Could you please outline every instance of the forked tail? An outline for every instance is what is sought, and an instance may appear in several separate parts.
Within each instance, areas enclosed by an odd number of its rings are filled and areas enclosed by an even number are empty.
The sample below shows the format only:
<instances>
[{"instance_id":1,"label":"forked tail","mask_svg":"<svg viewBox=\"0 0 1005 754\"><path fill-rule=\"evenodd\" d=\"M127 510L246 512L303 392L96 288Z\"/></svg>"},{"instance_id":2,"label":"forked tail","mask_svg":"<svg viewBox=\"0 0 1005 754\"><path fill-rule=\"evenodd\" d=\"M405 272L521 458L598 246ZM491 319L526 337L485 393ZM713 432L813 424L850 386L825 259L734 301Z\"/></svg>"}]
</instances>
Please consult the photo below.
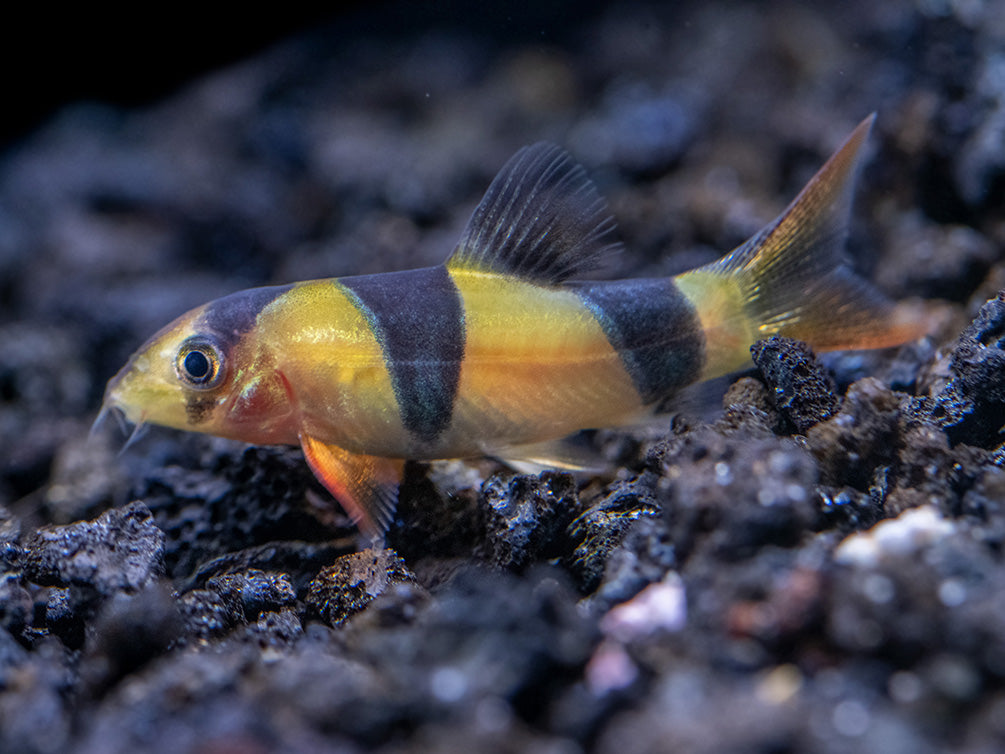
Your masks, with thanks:
<instances>
[{"instance_id":1,"label":"forked tail","mask_svg":"<svg viewBox=\"0 0 1005 754\"><path fill-rule=\"evenodd\" d=\"M817 350L876 348L897 345L923 335L928 324L922 314L912 307L893 304L869 283L854 274L845 264L842 257L854 185L863 147L876 115L867 117L776 220L719 261L679 276L674 280L695 306L706 335L706 363L702 378L708 378L739 369L749 360L749 348L756 340L777 334L805 341Z\"/></svg>"}]
</instances>

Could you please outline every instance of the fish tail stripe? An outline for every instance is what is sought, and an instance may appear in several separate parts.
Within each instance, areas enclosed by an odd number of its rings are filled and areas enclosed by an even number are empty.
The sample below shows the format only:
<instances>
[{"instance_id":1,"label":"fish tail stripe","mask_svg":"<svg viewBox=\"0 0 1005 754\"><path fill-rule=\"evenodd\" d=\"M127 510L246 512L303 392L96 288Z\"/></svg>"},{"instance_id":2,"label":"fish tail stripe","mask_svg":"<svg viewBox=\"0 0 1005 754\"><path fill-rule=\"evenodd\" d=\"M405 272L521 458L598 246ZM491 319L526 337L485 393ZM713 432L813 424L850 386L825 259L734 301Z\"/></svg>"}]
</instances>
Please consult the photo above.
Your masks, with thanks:
<instances>
[{"instance_id":1,"label":"fish tail stripe","mask_svg":"<svg viewBox=\"0 0 1005 754\"><path fill-rule=\"evenodd\" d=\"M698 379L703 367L705 340L700 321L692 304L670 279L652 279L599 283L581 283L573 286L584 303L598 321L613 348L617 351L643 402L648 404L670 395Z\"/></svg>"},{"instance_id":2,"label":"fish tail stripe","mask_svg":"<svg viewBox=\"0 0 1005 754\"><path fill-rule=\"evenodd\" d=\"M439 266L397 273L342 278L337 281L367 320L381 346L404 428L425 443L435 440L449 425L457 392L465 345L465 328L460 295L446 268Z\"/></svg>"}]
</instances>

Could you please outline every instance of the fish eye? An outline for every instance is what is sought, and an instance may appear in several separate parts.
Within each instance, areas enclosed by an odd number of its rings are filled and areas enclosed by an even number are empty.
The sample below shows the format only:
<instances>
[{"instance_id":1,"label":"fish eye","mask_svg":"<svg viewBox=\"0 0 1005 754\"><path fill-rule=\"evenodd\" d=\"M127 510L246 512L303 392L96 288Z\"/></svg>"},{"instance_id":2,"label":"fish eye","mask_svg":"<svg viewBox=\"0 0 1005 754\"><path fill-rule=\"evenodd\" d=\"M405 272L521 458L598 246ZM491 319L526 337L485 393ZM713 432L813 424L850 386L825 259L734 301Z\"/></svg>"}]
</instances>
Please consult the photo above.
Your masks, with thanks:
<instances>
[{"instance_id":1,"label":"fish eye","mask_svg":"<svg viewBox=\"0 0 1005 754\"><path fill-rule=\"evenodd\" d=\"M206 337L196 336L185 341L179 350L175 363L175 368L178 378L189 387L200 389L211 389L219 384L223 376L223 359L220 349Z\"/></svg>"}]
</instances>

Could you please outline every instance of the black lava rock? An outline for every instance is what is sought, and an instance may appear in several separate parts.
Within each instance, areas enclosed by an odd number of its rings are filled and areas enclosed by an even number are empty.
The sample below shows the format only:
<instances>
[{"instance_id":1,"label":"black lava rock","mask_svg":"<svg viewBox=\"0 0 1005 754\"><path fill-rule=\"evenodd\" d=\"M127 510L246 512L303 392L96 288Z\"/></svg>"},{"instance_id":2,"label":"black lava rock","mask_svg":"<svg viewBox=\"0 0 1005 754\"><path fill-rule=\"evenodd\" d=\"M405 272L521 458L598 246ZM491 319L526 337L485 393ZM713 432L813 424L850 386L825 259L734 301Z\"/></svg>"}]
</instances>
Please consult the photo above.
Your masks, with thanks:
<instances>
[{"instance_id":1,"label":"black lava rock","mask_svg":"<svg viewBox=\"0 0 1005 754\"><path fill-rule=\"evenodd\" d=\"M853 751L968 754L1002 749L1005 658L1005 448L1001 439L1003 299L992 301L959 343L950 342L1005 283L1002 149L1001 2L704 2L609 3L406 3L369 7L177 88L154 105L73 104L3 150L0 162L0 751L33 754L506 751L642 754L656 751L844 754ZM503 470L490 458L407 463L386 552L354 554L359 533L293 448L247 446L197 433L153 428L122 454L85 438L107 381L147 337L188 309L247 287L441 265L495 173L520 147L545 138L565 146L598 185L626 245L596 277L664 279L714 260L776 216L861 117L881 106L854 190L855 220L847 248L853 267L895 299L932 296L929 339L890 350L812 355L789 341L760 344L760 368L732 380L721 419L715 407L729 376L687 390L657 408L686 415L582 434L607 467L574 490L562 475L483 483ZM570 399L541 390L505 413L547 418ZM463 366L454 420L478 413ZM92 53L106 42L88 23L63 24ZM37 93L37 65L20 65L10 80ZM466 296L469 336L483 298ZM64 53L51 19L35 26ZM16 93L4 100L13 119L25 105ZM596 369L581 367L586 401ZM213 41L245 33L233 24Z\"/></svg>"},{"instance_id":2,"label":"black lava rock","mask_svg":"<svg viewBox=\"0 0 1005 754\"><path fill-rule=\"evenodd\" d=\"M0 572L17 569L19 566L23 551L18 541L21 530L20 521L4 507L0 505Z\"/></svg>"},{"instance_id":3,"label":"black lava rock","mask_svg":"<svg viewBox=\"0 0 1005 754\"><path fill-rule=\"evenodd\" d=\"M648 585L659 581L677 565L676 555L665 520L656 516L644 516L629 524L617 546L606 556L603 575L591 599L592 604L606 607L628 600Z\"/></svg>"},{"instance_id":4,"label":"black lava rock","mask_svg":"<svg viewBox=\"0 0 1005 754\"><path fill-rule=\"evenodd\" d=\"M604 498L590 507L568 525L567 536L572 545L572 549L565 559L567 566L577 579L580 590L585 594L593 592L602 581L608 560L621 543L632 524L640 519L658 516L660 510L653 495L651 474L631 482L619 484Z\"/></svg>"},{"instance_id":5,"label":"black lava rock","mask_svg":"<svg viewBox=\"0 0 1005 754\"><path fill-rule=\"evenodd\" d=\"M331 566L322 570L311 583L305 601L310 612L334 627L339 625L364 608L376 597L393 584L413 582L414 578L402 559L392 550L386 549L381 551L368 550L341 557Z\"/></svg>"},{"instance_id":6,"label":"black lava rock","mask_svg":"<svg viewBox=\"0 0 1005 754\"><path fill-rule=\"evenodd\" d=\"M197 642L203 642L224 636L234 625L234 618L232 612L219 594L207 589L196 589L183 594L179 601L179 609L185 629L185 634Z\"/></svg>"},{"instance_id":7,"label":"black lava rock","mask_svg":"<svg viewBox=\"0 0 1005 754\"><path fill-rule=\"evenodd\" d=\"M338 506L325 491L316 493L323 506L312 508L307 502L307 491L312 483L309 471L299 451L285 448L251 448L241 451L207 452L186 462L192 465L209 463L216 467L209 470L171 465L148 472L138 492L153 513L158 526L168 535L164 558L169 575L175 578L184 578L206 569L207 563L228 553L288 540L315 542L334 539L349 532L339 528Z\"/></svg>"},{"instance_id":8,"label":"black lava rock","mask_svg":"<svg viewBox=\"0 0 1005 754\"><path fill-rule=\"evenodd\" d=\"M0 629L5 629L14 635L19 635L24 628L31 623L34 605L32 597L22 584L20 574L16 572L0 573Z\"/></svg>"},{"instance_id":9,"label":"black lava rock","mask_svg":"<svg viewBox=\"0 0 1005 754\"><path fill-rule=\"evenodd\" d=\"M244 628L244 638L253 641L260 649L271 649L275 651L286 650L303 636L304 632L300 619L291 609L277 612L270 611L261 613L257 620Z\"/></svg>"},{"instance_id":10,"label":"black lava rock","mask_svg":"<svg viewBox=\"0 0 1005 754\"><path fill-rule=\"evenodd\" d=\"M775 406L795 427L797 432L804 433L812 426L831 417L837 409L838 399L834 383L825 369L817 360L812 350L805 343L780 336L773 336L767 339L759 341L750 348L753 359L772 395Z\"/></svg>"},{"instance_id":11,"label":"black lava rock","mask_svg":"<svg viewBox=\"0 0 1005 754\"><path fill-rule=\"evenodd\" d=\"M354 538L349 536L326 542L278 541L225 553L204 561L190 578L179 580L183 591L205 585L210 578L224 574L253 571L279 572L292 575L291 583L298 594L305 592L308 583L320 569L338 557L354 552L356 548Z\"/></svg>"},{"instance_id":12,"label":"black lava rock","mask_svg":"<svg viewBox=\"0 0 1005 754\"><path fill-rule=\"evenodd\" d=\"M807 429L807 444L819 463L822 481L826 484L841 486L848 485L863 491L868 490L877 467L891 463L901 445L900 424L900 408L903 398L876 380L867 378L852 385L831 417Z\"/></svg>"},{"instance_id":13,"label":"black lava rock","mask_svg":"<svg viewBox=\"0 0 1005 754\"><path fill-rule=\"evenodd\" d=\"M28 542L24 559L25 575L33 582L44 585L69 586L90 591L103 598L122 592L135 592L164 573L163 553L164 547L164 534L154 523L152 515L144 503L134 502L120 509L112 509L94 520L40 531Z\"/></svg>"},{"instance_id":14,"label":"black lava rock","mask_svg":"<svg viewBox=\"0 0 1005 754\"><path fill-rule=\"evenodd\" d=\"M445 558L465 556L475 549L484 532L478 504L478 489L469 470L459 470L455 467L439 473L428 464L407 463L398 501L397 514L387 534L387 543L407 561L412 562L425 558ZM438 484L433 484L432 475L438 476Z\"/></svg>"},{"instance_id":15,"label":"black lava rock","mask_svg":"<svg viewBox=\"0 0 1005 754\"><path fill-rule=\"evenodd\" d=\"M961 335L949 363L953 378L931 405L930 414L933 420L943 428L953 444L965 442L983 447L990 447L1002 441L1001 429L1005 423L1005 290L983 306L977 317Z\"/></svg>"},{"instance_id":16,"label":"black lava rock","mask_svg":"<svg viewBox=\"0 0 1005 754\"><path fill-rule=\"evenodd\" d=\"M25 577L36 584L63 587L50 591L44 622L47 628L66 642L67 646L78 648L83 644L86 621L97 612L103 602L119 594L134 594L164 575L163 552L164 534L154 524L149 510L142 503L134 502L120 509L112 509L93 521L40 530L27 544L24 557Z\"/></svg>"},{"instance_id":17,"label":"black lava rock","mask_svg":"<svg viewBox=\"0 0 1005 754\"><path fill-rule=\"evenodd\" d=\"M557 538L576 514L578 507L576 484L571 475L558 472L545 472L538 476L520 475L506 480L498 476L489 479L482 487L480 499L485 523L485 538L486 558L493 564L502 568L518 570L534 559L554 553Z\"/></svg>"},{"instance_id":18,"label":"black lava rock","mask_svg":"<svg viewBox=\"0 0 1005 754\"><path fill-rule=\"evenodd\" d=\"M278 611L290 606L296 601L296 593L287 574L250 570L245 572L231 573L212 577L207 581L206 588L218 594L226 606L232 620L239 622L257 621L261 613L269 611Z\"/></svg>"},{"instance_id":19,"label":"black lava rock","mask_svg":"<svg viewBox=\"0 0 1005 754\"><path fill-rule=\"evenodd\" d=\"M61 639L66 646L72 649L79 649L83 644L85 636L85 620L96 611L93 601L74 599L69 588L55 588L49 590L48 598L45 606L44 623L45 629Z\"/></svg>"},{"instance_id":20,"label":"black lava rock","mask_svg":"<svg viewBox=\"0 0 1005 754\"><path fill-rule=\"evenodd\" d=\"M742 377L729 386L722 400L724 415L715 425L724 433L743 431L749 434L757 432L783 434L791 429L791 424L780 412L764 383L752 377Z\"/></svg>"}]
</instances>

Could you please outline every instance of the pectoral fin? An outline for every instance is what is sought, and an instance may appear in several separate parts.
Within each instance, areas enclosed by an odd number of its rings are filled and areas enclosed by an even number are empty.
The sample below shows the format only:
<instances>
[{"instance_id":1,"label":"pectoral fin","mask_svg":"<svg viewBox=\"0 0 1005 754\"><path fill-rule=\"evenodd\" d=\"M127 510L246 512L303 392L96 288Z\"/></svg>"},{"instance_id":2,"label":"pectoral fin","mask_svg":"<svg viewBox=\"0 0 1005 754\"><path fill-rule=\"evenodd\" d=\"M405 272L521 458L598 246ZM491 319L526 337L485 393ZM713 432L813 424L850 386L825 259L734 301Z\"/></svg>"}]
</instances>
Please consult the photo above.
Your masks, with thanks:
<instances>
[{"instance_id":1,"label":"pectoral fin","mask_svg":"<svg viewBox=\"0 0 1005 754\"><path fill-rule=\"evenodd\" d=\"M404 462L400 460L352 453L338 446L324 443L306 434L301 434L300 438L305 457L314 474L338 501L363 532L373 540L381 540L392 520L397 502L398 487L402 477Z\"/></svg>"}]
</instances>

